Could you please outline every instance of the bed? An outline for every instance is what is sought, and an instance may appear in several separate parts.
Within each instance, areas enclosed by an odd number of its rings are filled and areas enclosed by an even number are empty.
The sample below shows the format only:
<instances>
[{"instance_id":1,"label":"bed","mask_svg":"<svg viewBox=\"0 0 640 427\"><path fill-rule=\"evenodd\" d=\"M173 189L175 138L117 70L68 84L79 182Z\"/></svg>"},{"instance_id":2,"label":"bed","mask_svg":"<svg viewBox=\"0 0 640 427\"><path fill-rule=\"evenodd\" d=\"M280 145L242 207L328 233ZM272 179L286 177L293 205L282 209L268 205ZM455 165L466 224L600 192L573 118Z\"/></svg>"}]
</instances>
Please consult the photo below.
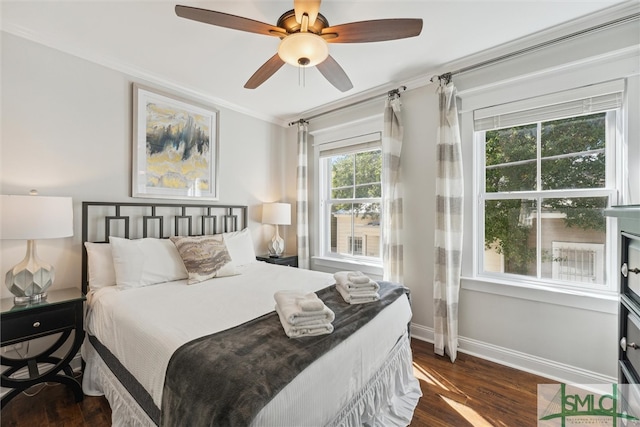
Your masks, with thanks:
<instances>
[{"instance_id":1,"label":"bed","mask_svg":"<svg viewBox=\"0 0 640 427\"><path fill-rule=\"evenodd\" d=\"M413 374L408 328L412 313L406 288L382 281L379 302L355 305L346 304L335 289L333 275L256 261L253 239L248 226L248 207L216 205L83 202L82 234L83 246L83 288L88 297L85 327L87 335L81 351L84 362L83 391L88 395L105 395L112 409L113 426L194 425L313 426L408 425L422 392ZM332 334L288 339L274 311L274 294L279 290L315 292L336 314ZM189 257L183 255L204 245L221 246L220 252L232 261L220 261L215 277L199 276L187 268ZM188 243L185 250L172 241Z\"/></svg>"}]
</instances>

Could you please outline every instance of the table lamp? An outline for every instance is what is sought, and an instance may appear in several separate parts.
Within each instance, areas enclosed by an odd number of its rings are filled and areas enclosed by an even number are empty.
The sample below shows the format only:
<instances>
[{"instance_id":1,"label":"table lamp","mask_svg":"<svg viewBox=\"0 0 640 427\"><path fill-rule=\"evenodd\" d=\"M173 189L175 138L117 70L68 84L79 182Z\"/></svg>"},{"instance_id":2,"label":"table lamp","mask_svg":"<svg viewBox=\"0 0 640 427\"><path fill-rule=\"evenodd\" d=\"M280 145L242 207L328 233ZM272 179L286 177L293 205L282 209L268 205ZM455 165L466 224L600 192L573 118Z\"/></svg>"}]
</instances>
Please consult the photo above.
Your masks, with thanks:
<instances>
[{"instance_id":1,"label":"table lamp","mask_svg":"<svg viewBox=\"0 0 640 427\"><path fill-rule=\"evenodd\" d=\"M54 280L54 267L38 258L35 239L46 239L68 237L73 235L73 206L71 197L48 197L33 195L26 196L14 195L1 195L0 203L0 239L7 240L27 240L27 249L25 258L6 273L5 283L13 295L15 304L25 304L39 301L46 298L46 289L50 287Z\"/></svg>"},{"instance_id":2,"label":"table lamp","mask_svg":"<svg viewBox=\"0 0 640 427\"><path fill-rule=\"evenodd\" d=\"M262 219L262 224L271 224L275 225L275 233L271 241L268 246L269 255L273 257L280 257L284 251L284 241L279 234L279 225L291 225L291 205L287 203L269 203L267 204L263 204Z\"/></svg>"}]
</instances>

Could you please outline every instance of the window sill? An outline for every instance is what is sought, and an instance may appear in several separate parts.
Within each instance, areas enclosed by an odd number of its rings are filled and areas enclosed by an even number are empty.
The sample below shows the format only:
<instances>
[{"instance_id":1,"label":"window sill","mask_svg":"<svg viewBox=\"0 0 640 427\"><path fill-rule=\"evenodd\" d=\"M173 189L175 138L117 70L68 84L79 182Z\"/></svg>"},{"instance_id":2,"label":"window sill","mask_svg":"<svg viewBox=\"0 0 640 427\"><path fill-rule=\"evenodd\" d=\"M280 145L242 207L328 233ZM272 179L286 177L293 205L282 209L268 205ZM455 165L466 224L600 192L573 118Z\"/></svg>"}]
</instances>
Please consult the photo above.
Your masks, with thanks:
<instances>
[{"instance_id":1,"label":"window sill","mask_svg":"<svg viewBox=\"0 0 640 427\"><path fill-rule=\"evenodd\" d=\"M357 270L368 275L373 275L381 277L383 276L383 270L382 265L354 260L345 259L329 257L315 256L312 259L315 265L321 266L326 268L335 269L336 271L347 270Z\"/></svg>"},{"instance_id":2,"label":"window sill","mask_svg":"<svg viewBox=\"0 0 640 427\"><path fill-rule=\"evenodd\" d=\"M508 297L564 306L617 315L619 303L618 295L614 293L600 293L552 287L542 285L510 282L494 279L475 277L461 277L461 288L470 291L486 293Z\"/></svg>"}]
</instances>

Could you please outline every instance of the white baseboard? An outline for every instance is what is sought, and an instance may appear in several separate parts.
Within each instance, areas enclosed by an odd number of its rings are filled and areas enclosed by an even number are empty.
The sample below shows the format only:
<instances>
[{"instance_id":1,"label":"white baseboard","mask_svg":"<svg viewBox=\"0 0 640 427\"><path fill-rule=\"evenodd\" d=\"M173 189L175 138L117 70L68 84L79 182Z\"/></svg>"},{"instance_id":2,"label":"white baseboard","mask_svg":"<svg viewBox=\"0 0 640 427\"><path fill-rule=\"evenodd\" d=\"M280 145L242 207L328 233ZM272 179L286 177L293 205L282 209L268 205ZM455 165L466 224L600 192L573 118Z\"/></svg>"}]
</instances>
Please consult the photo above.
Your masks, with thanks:
<instances>
[{"instance_id":1,"label":"white baseboard","mask_svg":"<svg viewBox=\"0 0 640 427\"><path fill-rule=\"evenodd\" d=\"M575 367L566 364L532 355L465 337L459 337L459 352L467 354L520 370L544 377L553 380L569 384L609 384L618 382L617 378ZM434 333L433 328L411 323L411 336L427 342L434 343Z\"/></svg>"},{"instance_id":2,"label":"white baseboard","mask_svg":"<svg viewBox=\"0 0 640 427\"><path fill-rule=\"evenodd\" d=\"M79 353L71 360L70 365L74 373L78 373L81 371L82 361L81 354ZM11 378L20 379L27 379L29 376L27 367L24 367L15 373ZM12 390L5 388L0 388L0 398L2 398ZM59 384L58 382L54 384Z\"/></svg>"}]
</instances>

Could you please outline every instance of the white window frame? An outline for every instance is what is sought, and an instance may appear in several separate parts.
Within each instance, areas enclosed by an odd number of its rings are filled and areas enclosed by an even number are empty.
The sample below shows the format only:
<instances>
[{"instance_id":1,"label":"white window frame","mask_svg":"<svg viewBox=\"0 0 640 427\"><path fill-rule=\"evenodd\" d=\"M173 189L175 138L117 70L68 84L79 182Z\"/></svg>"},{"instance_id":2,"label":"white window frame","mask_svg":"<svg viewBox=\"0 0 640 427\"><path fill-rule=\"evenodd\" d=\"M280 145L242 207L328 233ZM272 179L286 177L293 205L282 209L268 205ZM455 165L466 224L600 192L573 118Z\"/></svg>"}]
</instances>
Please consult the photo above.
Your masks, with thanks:
<instances>
[{"instance_id":1,"label":"white window frame","mask_svg":"<svg viewBox=\"0 0 640 427\"><path fill-rule=\"evenodd\" d=\"M326 228L328 224L322 219L328 217L325 212L327 208L324 203L321 192L322 187L321 180L326 171L322 171L321 163L321 153L326 150L345 147L366 142L378 141L381 148L383 120L383 114L373 114L368 116L334 126L310 130L310 134L313 138L314 168L313 186L315 190L315 207L313 225L315 237L315 243L312 249L312 264L322 269L336 270L357 269L367 274L382 277L383 270L381 258L377 260L370 257L359 257L338 256L324 250L327 246Z\"/></svg>"},{"instance_id":2,"label":"white window frame","mask_svg":"<svg viewBox=\"0 0 640 427\"><path fill-rule=\"evenodd\" d=\"M331 204L343 202L332 199L330 193L331 166L329 160L331 155L322 154L337 150L344 154L352 154L369 151L381 150L381 133L374 133L324 144L319 149L317 163L319 171L319 185L318 189L319 197L319 235L320 249L318 253L321 257L338 259L375 265L382 265L382 259L364 255L348 254L342 254L331 251L331 244L329 235L331 230ZM373 198L345 199L343 203L377 203L382 204L382 198Z\"/></svg>"},{"instance_id":3,"label":"white window frame","mask_svg":"<svg viewBox=\"0 0 640 427\"><path fill-rule=\"evenodd\" d=\"M588 285L584 283L574 284L541 277L541 253L537 253L538 277L531 277L513 274L484 271L484 207L487 199L534 199L538 201L538 213L540 208L540 200L544 198L573 197L608 197L610 205L616 204L621 183L617 171L622 143L619 131L621 127L621 107L608 111L606 116L607 136L606 156L607 162L605 188L593 189L522 191L503 193L485 193L485 130L473 131L474 182L474 197L475 215L474 246L475 260L473 264L473 278L518 286L548 287L550 290L559 289L597 294L611 294L615 292L616 272L610 250L606 251L605 267L607 274L604 285ZM534 108L546 102L564 102L563 96L568 94L575 99L590 91L590 88L579 88L573 90L525 100L483 109L484 117L495 113L500 114L501 110L507 111L518 103L522 109ZM617 243L611 222L606 219L606 247L615 248ZM494 129L512 127L527 124L523 122L517 124L509 123L505 126L496 125ZM537 227L537 248L540 252L541 236L541 227ZM590 114L585 112L556 117L558 119ZM611 82L601 85L606 87L612 86ZM556 119L548 118L540 120L544 122Z\"/></svg>"}]
</instances>

